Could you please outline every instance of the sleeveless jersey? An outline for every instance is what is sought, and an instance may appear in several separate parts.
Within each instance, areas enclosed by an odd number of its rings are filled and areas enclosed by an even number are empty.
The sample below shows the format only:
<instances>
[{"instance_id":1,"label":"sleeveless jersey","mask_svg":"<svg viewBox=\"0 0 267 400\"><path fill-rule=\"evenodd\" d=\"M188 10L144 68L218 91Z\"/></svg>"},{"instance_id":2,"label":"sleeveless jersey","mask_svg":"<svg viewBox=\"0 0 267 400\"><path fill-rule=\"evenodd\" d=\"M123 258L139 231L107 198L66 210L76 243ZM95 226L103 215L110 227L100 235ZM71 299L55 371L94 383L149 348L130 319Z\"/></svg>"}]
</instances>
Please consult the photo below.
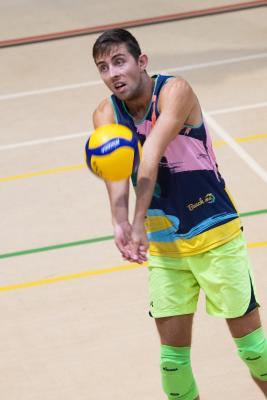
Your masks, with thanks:
<instances>
[{"instance_id":1,"label":"sleeveless jersey","mask_svg":"<svg viewBox=\"0 0 267 400\"><path fill-rule=\"evenodd\" d=\"M198 126L185 125L173 140L169 144L159 164L158 173L152 200L146 215L145 224L149 242L149 252L151 256L180 257L201 253L230 241L240 233L241 226L240 219L228 192L225 187L225 183L219 172L212 146L211 139L203 120ZM124 102L120 100L113 94L110 98L113 106L116 123L124 125L128 127L137 134L142 145L151 131L159 115L157 104L160 91L163 86L172 76L156 75L152 77L155 82L151 101L145 116L141 122L135 123ZM136 185L136 177L132 177L133 184Z\"/></svg>"}]
</instances>

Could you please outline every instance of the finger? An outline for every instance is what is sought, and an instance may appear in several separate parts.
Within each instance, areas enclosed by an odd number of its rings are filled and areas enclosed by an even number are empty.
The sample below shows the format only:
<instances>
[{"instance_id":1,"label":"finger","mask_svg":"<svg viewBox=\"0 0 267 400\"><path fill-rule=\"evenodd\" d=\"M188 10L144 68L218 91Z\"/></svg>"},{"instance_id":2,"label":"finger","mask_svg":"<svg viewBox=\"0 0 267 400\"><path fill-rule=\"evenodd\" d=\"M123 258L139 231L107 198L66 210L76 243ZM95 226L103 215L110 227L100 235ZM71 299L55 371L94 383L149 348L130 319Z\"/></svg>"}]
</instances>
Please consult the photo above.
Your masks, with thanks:
<instances>
[{"instance_id":1,"label":"finger","mask_svg":"<svg viewBox=\"0 0 267 400\"><path fill-rule=\"evenodd\" d=\"M145 256L140 255L140 257L139 258L142 263L147 261L147 257Z\"/></svg>"},{"instance_id":2,"label":"finger","mask_svg":"<svg viewBox=\"0 0 267 400\"><path fill-rule=\"evenodd\" d=\"M141 257L145 259L147 258L147 252L145 251L139 251L140 258Z\"/></svg>"},{"instance_id":3,"label":"finger","mask_svg":"<svg viewBox=\"0 0 267 400\"><path fill-rule=\"evenodd\" d=\"M136 262L140 264L145 263L143 262L147 261L146 254L144 253L143 255L141 251L140 253L140 248L138 249L137 258L135 258L135 262Z\"/></svg>"},{"instance_id":4,"label":"finger","mask_svg":"<svg viewBox=\"0 0 267 400\"><path fill-rule=\"evenodd\" d=\"M143 243L145 244L141 244L139 247L140 252L145 252L146 253L148 249L148 243Z\"/></svg>"},{"instance_id":5,"label":"finger","mask_svg":"<svg viewBox=\"0 0 267 400\"><path fill-rule=\"evenodd\" d=\"M138 259L138 263L142 264L143 263L147 261L147 257L145 256L140 255Z\"/></svg>"},{"instance_id":6,"label":"finger","mask_svg":"<svg viewBox=\"0 0 267 400\"><path fill-rule=\"evenodd\" d=\"M139 258L142 262L147 261L147 255L146 257L147 251L148 246L147 246L143 244L142 243L139 247L139 252L138 250Z\"/></svg>"},{"instance_id":7,"label":"finger","mask_svg":"<svg viewBox=\"0 0 267 400\"><path fill-rule=\"evenodd\" d=\"M130 253L130 255L133 260L133 261L137 261L139 257L138 256L138 252L139 254L138 250L139 246L138 242L131 242Z\"/></svg>"},{"instance_id":8,"label":"finger","mask_svg":"<svg viewBox=\"0 0 267 400\"><path fill-rule=\"evenodd\" d=\"M131 250L129 244L128 244L124 246L121 246L120 251L122 255L123 259L127 260L128 261L132 261L131 252Z\"/></svg>"},{"instance_id":9,"label":"finger","mask_svg":"<svg viewBox=\"0 0 267 400\"><path fill-rule=\"evenodd\" d=\"M126 246L124 246L120 243L119 242L115 242L116 245L121 254L122 258L126 260L129 260L129 250L127 250Z\"/></svg>"}]
</instances>

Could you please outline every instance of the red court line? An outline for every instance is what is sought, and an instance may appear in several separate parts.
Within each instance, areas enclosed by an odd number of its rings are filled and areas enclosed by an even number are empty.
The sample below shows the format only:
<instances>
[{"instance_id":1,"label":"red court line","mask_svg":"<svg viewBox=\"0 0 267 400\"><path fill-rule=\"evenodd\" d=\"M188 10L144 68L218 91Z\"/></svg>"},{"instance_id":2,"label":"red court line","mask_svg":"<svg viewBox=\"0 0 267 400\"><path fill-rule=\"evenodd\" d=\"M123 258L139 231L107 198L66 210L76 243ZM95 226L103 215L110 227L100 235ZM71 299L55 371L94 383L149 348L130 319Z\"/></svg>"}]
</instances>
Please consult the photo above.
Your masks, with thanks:
<instances>
[{"instance_id":1,"label":"red court line","mask_svg":"<svg viewBox=\"0 0 267 400\"><path fill-rule=\"evenodd\" d=\"M3 48L36 43L54 40L64 39L73 37L98 33L108 29L119 28L129 28L143 26L153 24L182 20L204 16L207 16L224 13L243 10L265 6L267 5L267 0L256 0L258 1L253 1L238 3L230 5L209 8L191 11L147 18L131 20L85 28L71 30L27 37L10 39L2 41L0 41L0 48Z\"/></svg>"}]
</instances>

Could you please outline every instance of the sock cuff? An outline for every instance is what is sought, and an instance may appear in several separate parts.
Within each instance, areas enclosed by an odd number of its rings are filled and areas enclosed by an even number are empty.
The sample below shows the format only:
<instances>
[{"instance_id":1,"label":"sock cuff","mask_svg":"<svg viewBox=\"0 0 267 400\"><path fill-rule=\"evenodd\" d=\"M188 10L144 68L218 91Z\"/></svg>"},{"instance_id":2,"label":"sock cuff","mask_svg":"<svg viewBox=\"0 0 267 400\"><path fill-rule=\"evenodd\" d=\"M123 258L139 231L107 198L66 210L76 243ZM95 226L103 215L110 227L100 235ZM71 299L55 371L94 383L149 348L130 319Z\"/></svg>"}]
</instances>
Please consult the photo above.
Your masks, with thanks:
<instances>
[{"instance_id":1,"label":"sock cuff","mask_svg":"<svg viewBox=\"0 0 267 400\"><path fill-rule=\"evenodd\" d=\"M176 358L190 359L190 357L191 347L175 347L167 345L161 345L161 356L177 359Z\"/></svg>"},{"instance_id":2,"label":"sock cuff","mask_svg":"<svg viewBox=\"0 0 267 400\"><path fill-rule=\"evenodd\" d=\"M234 338L234 340L238 348L245 348L254 347L256 342L257 343L263 342L266 340L264 332L262 327L261 327L246 335L245 336L238 338Z\"/></svg>"}]
</instances>

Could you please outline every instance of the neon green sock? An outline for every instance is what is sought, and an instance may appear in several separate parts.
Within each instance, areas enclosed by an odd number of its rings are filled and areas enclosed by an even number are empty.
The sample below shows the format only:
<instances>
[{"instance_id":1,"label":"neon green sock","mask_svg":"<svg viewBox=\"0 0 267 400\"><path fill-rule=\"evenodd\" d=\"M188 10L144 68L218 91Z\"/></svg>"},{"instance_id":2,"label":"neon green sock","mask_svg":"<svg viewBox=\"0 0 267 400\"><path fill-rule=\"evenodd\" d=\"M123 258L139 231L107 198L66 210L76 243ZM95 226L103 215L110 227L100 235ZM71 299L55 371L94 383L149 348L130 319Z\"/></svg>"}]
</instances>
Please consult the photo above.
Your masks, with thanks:
<instances>
[{"instance_id":1,"label":"neon green sock","mask_svg":"<svg viewBox=\"0 0 267 400\"><path fill-rule=\"evenodd\" d=\"M267 342L262 326L246 336L239 338L233 338L237 346L239 355L249 368L252 375L262 381L267 381Z\"/></svg>"}]
</instances>

